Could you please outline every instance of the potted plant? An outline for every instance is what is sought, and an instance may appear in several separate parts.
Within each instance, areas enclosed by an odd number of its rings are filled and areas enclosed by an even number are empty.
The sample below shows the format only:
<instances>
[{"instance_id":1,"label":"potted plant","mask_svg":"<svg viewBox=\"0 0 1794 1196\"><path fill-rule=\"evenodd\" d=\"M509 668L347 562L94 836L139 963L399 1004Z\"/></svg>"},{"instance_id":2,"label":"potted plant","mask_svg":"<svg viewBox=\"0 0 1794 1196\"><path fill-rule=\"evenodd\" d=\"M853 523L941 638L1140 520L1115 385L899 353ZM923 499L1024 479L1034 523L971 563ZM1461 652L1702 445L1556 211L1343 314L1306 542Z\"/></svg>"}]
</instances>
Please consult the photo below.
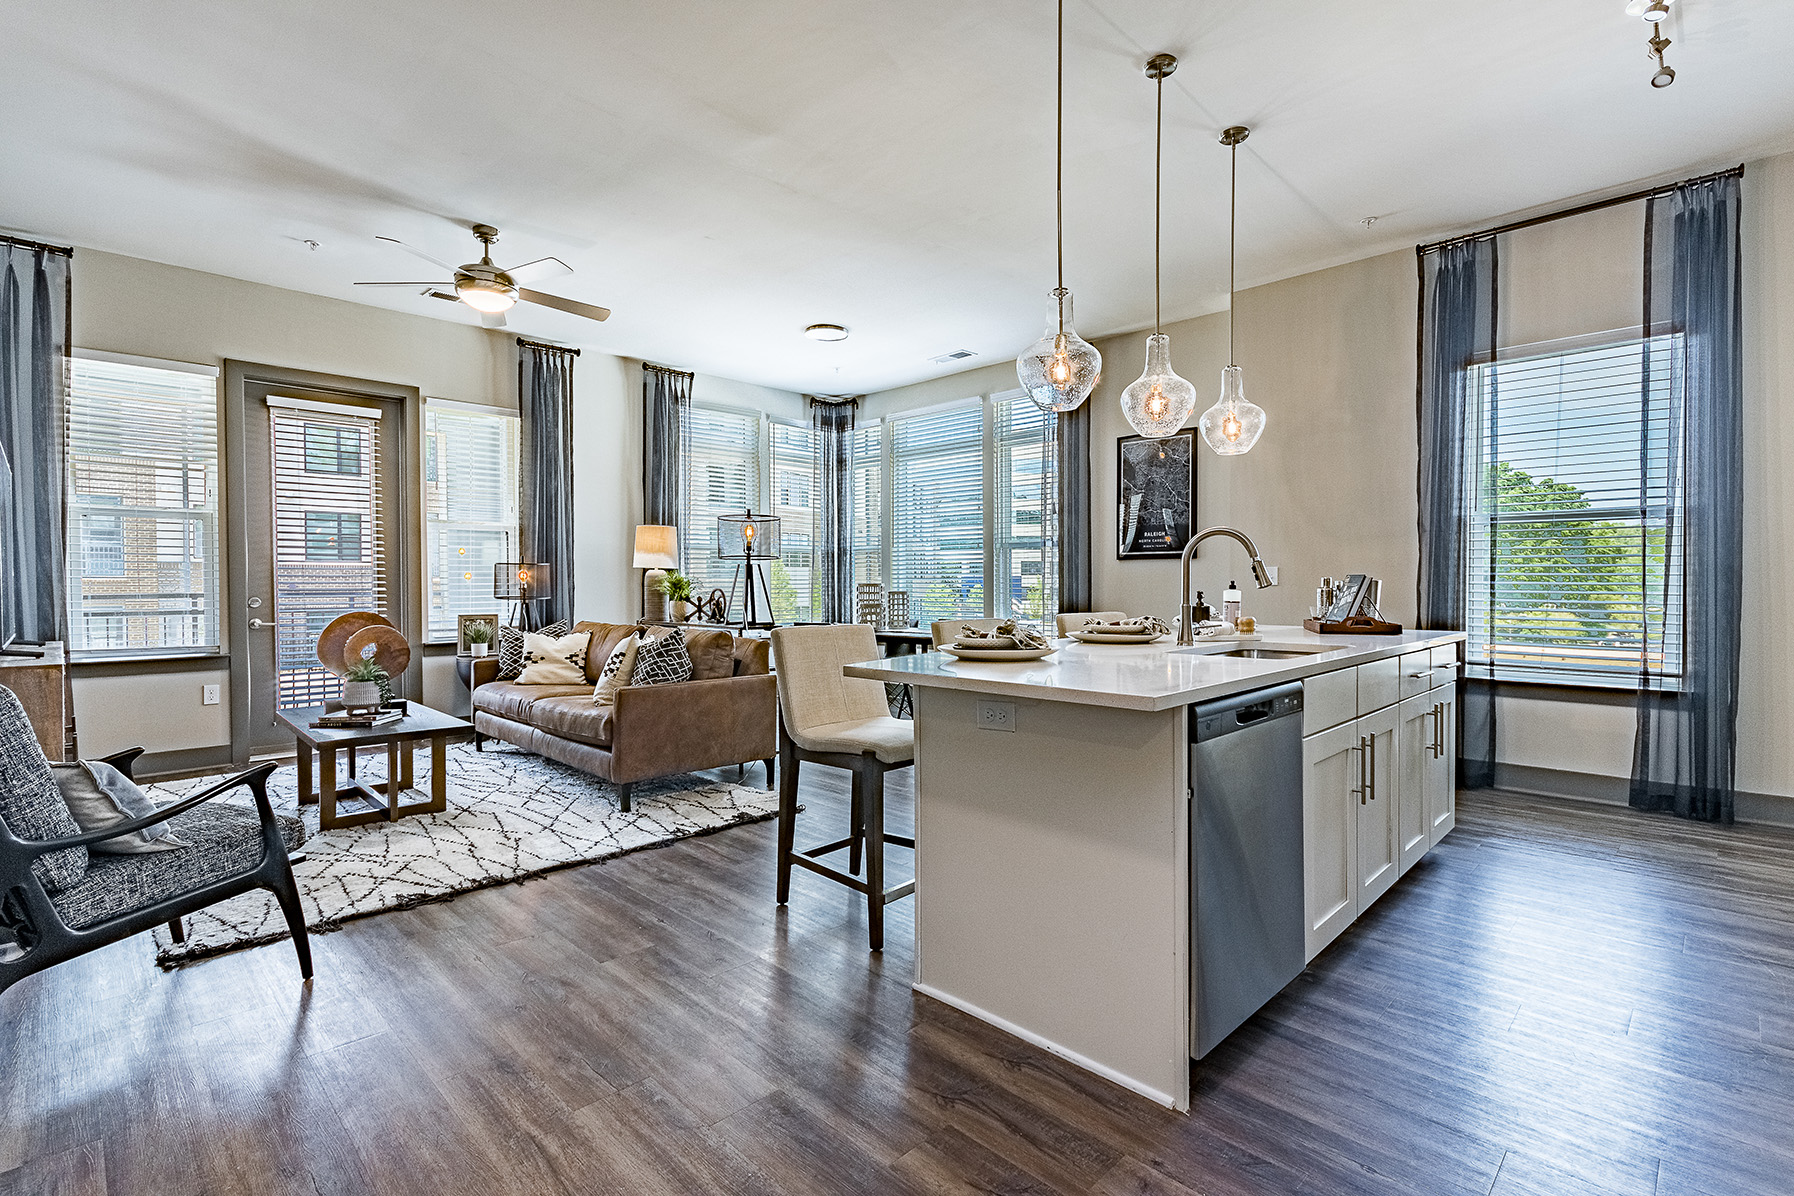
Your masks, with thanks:
<instances>
[{"instance_id":1,"label":"potted plant","mask_svg":"<svg viewBox=\"0 0 1794 1196\"><path fill-rule=\"evenodd\" d=\"M365 659L352 662L344 672L341 702L345 709L358 709L379 707L383 699L383 684L389 679L385 669L372 660Z\"/></svg>"},{"instance_id":2,"label":"potted plant","mask_svg":"<svg viewBox=\"0 0 1794 1196\"><path fill-rule=\"evenodd\" d=\"M691 579L677 570L669 570L657 584L657 588L668 600L670 613L675 621L684 621L689 618L693 608L693 589Z\"/></svg>"},{"instance_id":3,"label":"potted plant","mask_svg":"<svg viewBox=\"0 0 1794 1196\"><path fill-rule=\"evenodd\" d=\"M488 654L493 632L492 625L481 620L469 623L466 629L466 635L470 655L474 657L483 657Z\"/></svg>"}]
</instances>

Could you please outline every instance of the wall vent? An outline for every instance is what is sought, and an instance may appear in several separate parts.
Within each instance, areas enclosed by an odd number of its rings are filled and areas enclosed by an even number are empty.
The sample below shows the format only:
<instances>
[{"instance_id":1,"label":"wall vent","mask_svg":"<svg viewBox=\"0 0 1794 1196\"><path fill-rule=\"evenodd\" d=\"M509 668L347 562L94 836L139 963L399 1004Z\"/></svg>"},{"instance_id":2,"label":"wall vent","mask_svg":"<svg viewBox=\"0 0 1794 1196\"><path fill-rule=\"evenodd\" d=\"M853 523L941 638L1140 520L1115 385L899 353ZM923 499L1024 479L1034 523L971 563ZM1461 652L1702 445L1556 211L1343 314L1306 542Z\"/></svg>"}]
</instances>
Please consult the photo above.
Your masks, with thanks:
<instances>
[{"instance_id":1,"label":"wall vent","mask_svg":"<svg viewBox=\"0 0 1794 1196\"><path fill-rule=\"evenodd\" d=\"M944 364L969 358L976 355L971 351L963 349L939 355L928 360L933 364Z\"/></svg>"}]
</instances>

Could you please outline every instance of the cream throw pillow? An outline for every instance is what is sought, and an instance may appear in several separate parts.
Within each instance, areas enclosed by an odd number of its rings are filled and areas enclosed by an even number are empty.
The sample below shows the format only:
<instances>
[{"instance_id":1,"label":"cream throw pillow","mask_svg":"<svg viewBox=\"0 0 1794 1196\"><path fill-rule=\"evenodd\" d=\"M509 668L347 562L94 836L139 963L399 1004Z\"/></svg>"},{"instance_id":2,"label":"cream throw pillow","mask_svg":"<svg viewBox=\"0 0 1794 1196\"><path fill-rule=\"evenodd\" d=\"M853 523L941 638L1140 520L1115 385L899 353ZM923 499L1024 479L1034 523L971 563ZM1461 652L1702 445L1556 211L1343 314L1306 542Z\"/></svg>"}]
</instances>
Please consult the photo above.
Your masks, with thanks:
<instances>
[{"instance_id":1,"label":"cream throw pillow","mask_svg":"<svg viewBox=\"0 0 1794 1196\"><path fill-rule=\"evenodd\" d=\"M616 645L609 657L594 691L594 705L611 705L615 703L617 690L629 683L640 638L639 633L632 633Z\"/></svg>"},{"instance_id":2,"label":"cream throw pillow","mask_svg":"<svg viewBox=\"0 0 1794 1196\"><path fill-rule=\"evenodd\" d=\"M586 683L584 666L590 640L590 632L576 632L558 638L534 633L525 633L523 649L524 669L516 680L520 684L582 685Z\"/></svg>"}]
</instances>

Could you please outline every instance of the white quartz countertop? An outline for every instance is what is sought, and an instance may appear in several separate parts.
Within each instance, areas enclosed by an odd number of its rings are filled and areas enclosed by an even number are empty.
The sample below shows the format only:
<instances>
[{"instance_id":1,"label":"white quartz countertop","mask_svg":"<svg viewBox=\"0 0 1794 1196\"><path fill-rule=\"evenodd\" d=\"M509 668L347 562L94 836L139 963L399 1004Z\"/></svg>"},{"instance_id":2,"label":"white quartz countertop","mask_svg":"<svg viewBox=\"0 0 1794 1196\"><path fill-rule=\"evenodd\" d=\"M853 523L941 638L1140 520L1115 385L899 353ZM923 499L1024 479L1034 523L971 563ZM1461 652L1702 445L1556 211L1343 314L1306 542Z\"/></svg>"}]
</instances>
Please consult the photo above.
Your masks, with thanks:
<instances>
[{"instance_id":1,"label":"white quartz countertop","mask_svg":"<svg viewBox=\"0 0 1794 1196\"><path fill-rule=\"evenodd\" d=\"M846 675L888 682L1123 709L1156 711L1260 688L1466 639L1464 632L1412 631L1386 636L1319 635L1300 627L1260 627L1257 641L1200 641L1192 648L1178 648L1173 635L1150 645L1087 644L1071 639L1055 640L1056 653L1040 660L1011 663L966 661L938 652L867 661L846 666ZM1220 655L1235 648L1319 650L1287 659L1255 659Z\"/></svg>"}]
</instances>

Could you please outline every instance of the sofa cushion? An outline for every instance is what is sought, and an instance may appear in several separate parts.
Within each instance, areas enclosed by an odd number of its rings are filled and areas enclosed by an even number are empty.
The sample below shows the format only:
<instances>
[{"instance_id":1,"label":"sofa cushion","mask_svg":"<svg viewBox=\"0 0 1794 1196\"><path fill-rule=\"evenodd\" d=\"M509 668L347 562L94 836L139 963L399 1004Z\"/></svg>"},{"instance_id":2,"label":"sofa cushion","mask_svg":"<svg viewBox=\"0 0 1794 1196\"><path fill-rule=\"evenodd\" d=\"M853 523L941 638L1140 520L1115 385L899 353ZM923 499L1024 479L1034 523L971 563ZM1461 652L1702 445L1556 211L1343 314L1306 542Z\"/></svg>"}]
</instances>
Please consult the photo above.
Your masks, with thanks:
<instances>
[{"instance_id":1,"label":"sofa cushion","mask_svg":"<svg viewBox=\"0 0 1794 1196\"><path fill-rule=\"evenodd\" d=\"M705 680L733 676L733 650L734 636L727 631L707 629L686 629L684 635L685 646L692 662L691 680Z\"/></svg>"},{"instance_id":2,"label":"sofa cushion","mask_svg":"<svg viewBox=\"0 0 1794 1196\"><path fill-rule=\"evenodd\" d=\"M537 730L566 739L597 746L610 746L616 708L614 704L597 705L583 689L579 694L537 700L529 710L529 722Z\"/></svg>"},{"instance_id":3,"label":"sofa cushion","mask_svg":"<svg viewBox=\"0 0 1794 1196\"><path fill-rule=\"evenodd\" d=\"M741 636L733 639L733 675L767 675L770 671L770 641L763 638Z\"/></svg>"},{"instance_id":4,"label":"sofa cushion","mask_svg":"<svg viewBox=\"0 0 1794 1196\"><path fill-rule=\"evenodd\" d=\"M600 622L582 621L574 626L572 630L590 632L591 640L586 659L586 671L588 679L595 683L600 679L603 669L615 647L627 636L643 629L638 624L613 624Z\"/></svg>"},{"instance_id":5,"label":"sofa cushion","mask_svg":"<svg viewBox=\"0 0 1794 1196\"><path fill-rule=\"evenodd\" d=\"M521 723L529 723L532 704L542 699L581 695L590 701L591 691L586 685L527 685L500 681L481 686L473 692L473 708Z\"/></svg>"},{"instance_id":6,"label":"sofa cushion","mask_svg":"<svg viewBox=\"0 0 1794 1196\"><path fill-rule=\"evenodd\" d=\"M0 822L17 838L27 840L51 840L75 836L81 833L61 795L26 713L12 691L0 685ZM47 892L53 893L78 881L88 867L89 857L86 847L74 847L42 855L33 861L32 870Z\"/></svg>"},{"instance_id":7,"label":"sofa cushion","mask_svg":"<svg viewBox=\"0 0 1794 1196\"><path fill-rule=\"evenodd\" d=\"M68 927L80 929L255 868L261 862L263 849L259 817L255 811L213 800L170 820L174 833L190 846L177 850L144 855L95 856L82 879L51 897L52 904ZM296 850L306 840L303 825L295 818L277 815L281 836L289 851Z\"/></svg>"}]
</instances>

